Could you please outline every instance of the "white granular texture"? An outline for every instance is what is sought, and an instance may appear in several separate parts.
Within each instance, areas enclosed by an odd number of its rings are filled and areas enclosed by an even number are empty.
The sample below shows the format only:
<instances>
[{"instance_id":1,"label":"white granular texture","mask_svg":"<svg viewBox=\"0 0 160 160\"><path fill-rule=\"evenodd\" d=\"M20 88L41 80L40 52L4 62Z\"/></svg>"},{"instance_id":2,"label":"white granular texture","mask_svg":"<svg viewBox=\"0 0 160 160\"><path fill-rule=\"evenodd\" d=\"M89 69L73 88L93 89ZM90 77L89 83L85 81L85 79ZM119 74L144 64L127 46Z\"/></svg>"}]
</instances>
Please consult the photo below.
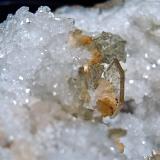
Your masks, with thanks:
<instances>
[{"instance_id":1,"label":"white granular texture","mask_svg":"<svg viewBox=\"0 0 160 160\"><path fill-rule=\"evenodd\" d=\"M42 7L34 14L29 12L27 7L23 7L18 10L15 15L9 15L6 21L0 24L0 101L1 105L0 110L0 160L94 160L143 160L145 156L149 155L153 149L157 151L160 147L160 61L160 16L159 12L160 6L160 1L154 1L127 0L123 6L117 7L107 10L100 10L95 8L89 9L83 8L65 7L58 10L53 14L48 7ZM88 32L100 32L105 31L117 34L127 41L126 50L128 55L126 66L126 105L132 113L121 113L114 119L105 121L111 127L122 128L127 130L127 135L120 140L125 146L124 154L120 154L112 141L107 136L108 125L89 122L80 119L76 119L62 111L59 99L66 105L71 103L73 99L65 79L77 73L77 69L90 57L89 53L85 50L81 48L72 48L67 42L69 32L75 29L75 26L84 30ZM73 20L67 18L73 18L75 21L75 25Z\"/></svg>"}]
</instances>

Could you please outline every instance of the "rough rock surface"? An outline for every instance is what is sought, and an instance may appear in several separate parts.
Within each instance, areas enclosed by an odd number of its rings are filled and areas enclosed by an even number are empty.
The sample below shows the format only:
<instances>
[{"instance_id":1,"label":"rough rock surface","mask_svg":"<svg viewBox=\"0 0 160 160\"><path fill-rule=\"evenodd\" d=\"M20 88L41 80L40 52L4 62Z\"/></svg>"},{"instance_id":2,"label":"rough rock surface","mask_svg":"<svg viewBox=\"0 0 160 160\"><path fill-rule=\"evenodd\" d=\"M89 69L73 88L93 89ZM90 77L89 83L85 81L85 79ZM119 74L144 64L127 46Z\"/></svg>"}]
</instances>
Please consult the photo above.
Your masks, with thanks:
<instances>
[{"instance_id":1,"label":"rough rock surface","mask_svg":"<svg viewBox=\"0 0 160 160\"><path fill-rule=\"evenodd\" d=\"M160 18L159 14L160 2L156 1L150 1L128 0L122 5L107 10L95 8L90 9L82 8L71 8L65 7L56 11L55 15L46 7L42 7L34 14L30 13L27 8L22 8L17 11L15 15L9 15L6 21L0 24L0 101L1 105L0 110L0 159L5 160L70 160L98 160L96 159L105 160L131 160L133 159L140 160L151 154L152 150L158 150L160 147L160 97L160 54ZM104 31L120 35L123 39L127 41L126 46L127 57L126 68L126 82L125 105L123 111L113 119L105 118L103 124L96 121L87 121L80 118L76 118L67 112L62 106L67 106L73 102L74 98L70 92L67 79L71 76L77 76L77 70L86 62L90 59L90 52L84 48L80 47L73 47L67 44L70 32L76 29L75 26L81 29L91 33L92 35ZM75 21L75 25L73 20L67 18L73 18Z\"/></svg>"}]
</instances>

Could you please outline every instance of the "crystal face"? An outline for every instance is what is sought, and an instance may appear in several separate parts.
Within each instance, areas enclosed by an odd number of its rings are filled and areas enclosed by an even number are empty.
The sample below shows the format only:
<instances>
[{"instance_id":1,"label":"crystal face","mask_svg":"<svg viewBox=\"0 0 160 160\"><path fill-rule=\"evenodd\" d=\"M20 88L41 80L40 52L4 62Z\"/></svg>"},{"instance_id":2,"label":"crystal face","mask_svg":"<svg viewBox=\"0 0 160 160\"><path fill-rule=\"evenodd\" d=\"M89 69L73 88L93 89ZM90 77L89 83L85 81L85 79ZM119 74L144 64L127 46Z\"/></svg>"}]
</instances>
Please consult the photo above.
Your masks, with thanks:
<instances>
[{"instance_id":1,"label":"crystal face","mask_svg":"<svg viewBox=\"0 0 160 160\"><path fill-rule=\"evenodd\" d=\"M69 82L75 96L73 100L77 99L78 108L90 106L90 110L91 109L99 111L102 116L103 117L116 115L120 109L124 102L124 72L119 62L120 59L125 62L126 56L124 48L126 46L122 43L124 42L119 36L113 35L110 33L103 32L100 34L95 36L87 35L80 30L76 29L71 35L70 40L71 45L83 48L89 51L91 55L89 60L83 66L79 67L79 71L77 77L71 78ZM88 91L95 93L95 104L90 105L91 97ZM110 65L107 68L104 66L108 64ZM101 75L104 74L104 77Z\"/></svg>"},{"instance_id":2,"label":"crystal face","mask_svg":"<svg viewBox=\"0 0 160 160\"><path fill-rule=\"evenodd\" d=\"M95 44L100 52L103 54L103 62L105 63L109 63L107 64L111 63L111 60L112 62L114 58L116 58L120 61L126 62L124 61L126 61L126 57L125 48L126 41L123 40L120 36L111 34L112 33L102 32L101 35L98 36L94 38Z\"/></svg>"},{"instance_id":3,"label":"crystal face","mask_svg":"<svg viewBox=\"0 0 160 160\"><path fill-rule=\"evenodd\" d=\"M98 144L96 139L99 139L99 134L95 135L95 139L85 140L93 130L97 131L105 135L106 130L102 123L103 117L111 117L120 109L119 100L116 93L118 89L116 85L113 85L112 80L106 78L112 77L116 78L116 74L117 70L112 70L112 62L114 59L126 61L124 56L120 56L121 51L115 55L112 51L114 45L118 45L117 38L110 40L113 45L102 40L105 33L90 33L76 28L72 19L55 16L48 7L42 7L34 14L29 12L27 7L23 7L17 11L15 15L9 16L6 22L2 23L0 32L1 42L0 47L2 55L0 59L1 60L0 89L0 98L2 106L0 109L0 117L2 124L0 127L0 158L7 160L12 158L17 160L40 159L49 159L50 152L52 160L54 156L61 156L59 152L72 153L72 147L75 148L72 144L72 138L81 137L82 141L76 144L76 155L85 146L95 143L96 152L92 157L97 159L99 147L109 151L113 141L108 142L107 149L103 143ZM107 52L100 49L105 48L110 46L110 54L108 57ZM106 70L109 65L111 68L111 72L107 74ZM110 139L106 136L101 136L106 141ZM112 37L117 37L115 34L108 33ZM92 153L95 149L91 147L89 152ZM7 153L6 149L12 151ZM69 156L67 159L74 158Z\"/></svg>"},{"instance_id":4,"label":"crystal face","mask_svg":"<svg viewBox=\"0 0 160 160\"><path fill-rule=\"evenodd\" d=\"M119 59L114 59L113 61L107 69L104 74L105 79L112 83L112 84L114 87L114 91L116 95L117 100L119 104L119 109L117 110L121 110L120 109L124 103L124 90L125 76L124 71L121 66L118 60Z\"/></svg>"},{"instance_id":5,"label":"crystal face","mask_svg":"<svg viewBox=\"0 0 160 160\"><path fill-rule=\"evenodd\" d=\"M159 1L120 0L114 0L101 5L101 8L94 7L90 8L77 7L63 7L52 13L48 7L41 7L33 14L25 7L21 8L13 15L8 15L7 20L0 24L0 137L0 160L75 160L110 160L114 159L123 160L142 160L159 158L160 138L160 95L160 41L159 26L160 16L159 11L160 5ZM121 67L125 70L125 88L122 83L124 79L124 74ZM125 89L125 102L122 95L124 87Z\"/></svg>"}]
</instances>

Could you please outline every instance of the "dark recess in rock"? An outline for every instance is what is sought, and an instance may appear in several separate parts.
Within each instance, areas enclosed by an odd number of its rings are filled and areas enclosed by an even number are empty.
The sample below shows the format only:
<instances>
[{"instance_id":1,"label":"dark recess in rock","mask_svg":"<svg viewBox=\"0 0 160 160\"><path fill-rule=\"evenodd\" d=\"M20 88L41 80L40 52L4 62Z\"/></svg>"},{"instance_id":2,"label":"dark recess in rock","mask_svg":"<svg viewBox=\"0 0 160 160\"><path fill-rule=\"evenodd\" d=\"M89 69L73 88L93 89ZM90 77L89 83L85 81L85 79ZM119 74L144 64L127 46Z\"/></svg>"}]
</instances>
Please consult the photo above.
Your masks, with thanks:
<instances>
[{"instance_id":1,"label":"dark recess in rock","mask_svg":"<svg viewBox=\"0 0 160 160\"><path fill-rule=\"evenodd\" d=\"M66 5L70 6L77 5L81 5L86 7L90 7L95 5L99 3L102 3L106 1L111 1L109 0L1 0L0 3L0 22L4 21L9 13L10 13L14 14L16 10L20 8L22 6L29 6L31 12L35 12L38 8L40 6L48 6L53 10L57 9L58 8Z\"/></svg>"}]
</instances>

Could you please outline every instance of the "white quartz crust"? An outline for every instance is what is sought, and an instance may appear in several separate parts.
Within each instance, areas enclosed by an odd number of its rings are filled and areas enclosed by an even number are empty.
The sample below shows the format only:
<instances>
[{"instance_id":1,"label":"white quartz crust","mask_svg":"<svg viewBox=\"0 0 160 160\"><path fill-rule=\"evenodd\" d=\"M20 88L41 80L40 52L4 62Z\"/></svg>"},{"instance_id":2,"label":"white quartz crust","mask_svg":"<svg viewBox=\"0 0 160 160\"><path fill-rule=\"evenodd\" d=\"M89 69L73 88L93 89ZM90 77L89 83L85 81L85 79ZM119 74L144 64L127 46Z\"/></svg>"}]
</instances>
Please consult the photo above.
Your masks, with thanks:
<instances>
[{"instance_id":1,"label":"white quartz crust","mask_svg":"<svg viewBox=\"0 0 160 160\"><path fill-rule=\"evenodd\" d=\"M35 14L29 12L27 7L23 7L18 10L15 15L8 15L7 20L0 24L0 124L0 160L86 160L143 160L145 156L149 155L153 149L158 150L160 147L160 48L160 16L159 12L160 6L160 2L155 0L152 1L148 0L143 1L137 0L126 0L125 4L108 10L101 10L94 8L89 9L80 7L66 7L59 9L53 14L48 7L40 7ZM89 58L90 54L86 50L79 48L73 48L67 45L67 38L70 31L74 30L75 26L88 32L98 33L104 31L117 34L127 41L126 50L127 54L126 71L126 91L125 95L126 105L133 113L121 113L114 119L103 121L108 125L89 122L79 119L75 119L61 110L61 106L56 99L57 97L67 105L73 101L65 78L76 74L78 68ZM127 135L120 140L125 146L123 155L118 152L113 142L107 136L108 126L113 127L127 129Z\"/></svg>"}]
</instances>

